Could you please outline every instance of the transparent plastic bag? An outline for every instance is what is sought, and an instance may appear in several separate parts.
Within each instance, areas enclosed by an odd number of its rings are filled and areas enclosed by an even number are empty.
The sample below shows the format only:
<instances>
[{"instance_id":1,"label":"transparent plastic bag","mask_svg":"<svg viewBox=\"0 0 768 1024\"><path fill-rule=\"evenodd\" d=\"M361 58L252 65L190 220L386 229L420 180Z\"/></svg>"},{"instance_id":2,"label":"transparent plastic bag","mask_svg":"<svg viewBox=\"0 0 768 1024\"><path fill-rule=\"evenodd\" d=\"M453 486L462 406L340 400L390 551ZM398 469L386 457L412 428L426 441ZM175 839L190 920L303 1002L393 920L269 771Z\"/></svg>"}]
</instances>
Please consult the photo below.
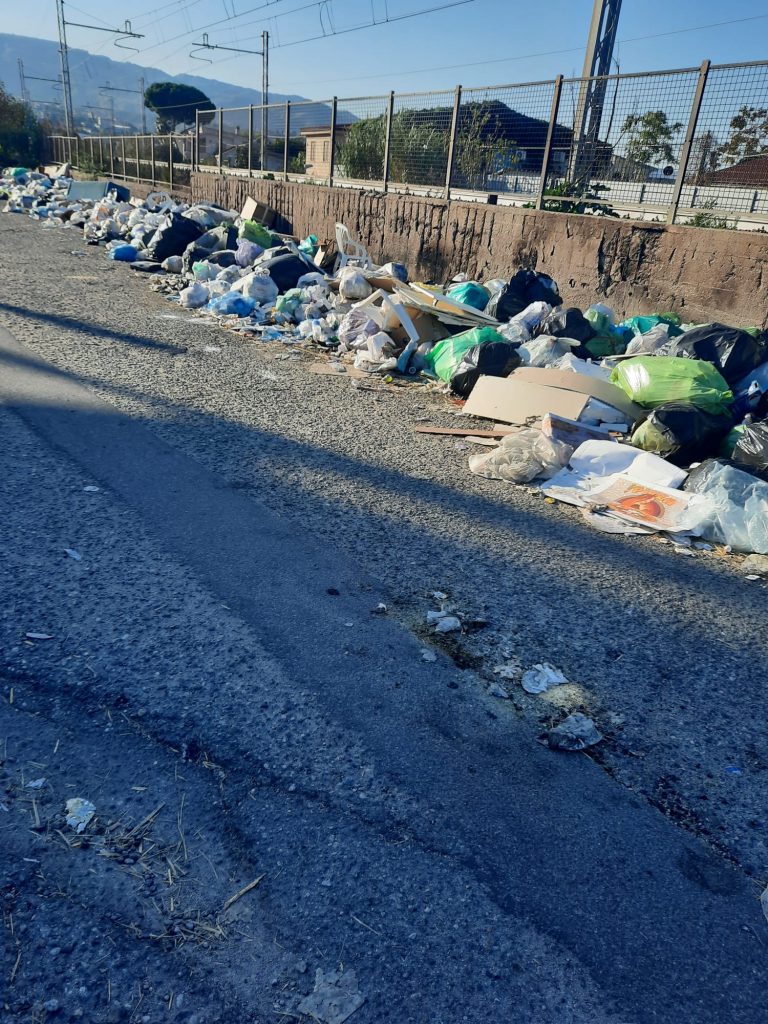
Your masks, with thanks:
<instances>
[{"instance_id":1,"label":"transparent plastic bag","mask_svg":"<svg viewBox=\"0 0 768 1024\"><path fill-rule=\"evenodd\" d=\"M565 338L556 338L545 335L541 335L520 346L519 354L524 365L532 367L548 367L556 363L580 344L578 341Z\"/></svg>"},{"instance_id":2,"label":"transparent plastic bag","mask_svg":"<svg viewBox=\"0 0 768 1024\"><path fill-rule=\"evenodd\" d=\"M179 304L184 307L189 308L197 308L206 304L209 300L210 296L209 289L203 284L199 282L195 282L188 287L182 290L179 294Z\"/></svg>"},{"instance_id":3,"label":"transparent plastic bag","mask_svg":"<svg viewBox=\"0 0 768 1024\"><path fill-rule=\"evenodd\" d=\"M538 477L546 479L552 476L566 465L573 450L571 446L547 437L537 428L526 428L503 438L499 447L489 452L469 456L469 470L476 475L520 484L528 482Z\"/></svg>"},{"instance_id":4,"label":"transparent plastic bag","mask_svg":"<svg viewBox=\"0 0 768 1024\"><path fill-rule=\"evenodd\" d=\"M719 460L707 460L694 470L684 484L685 491L704 496L708 501L708 511L698 530L705 539L728 545L738 551L768 554L768 483Z\"/></svg>"}]
</instances>

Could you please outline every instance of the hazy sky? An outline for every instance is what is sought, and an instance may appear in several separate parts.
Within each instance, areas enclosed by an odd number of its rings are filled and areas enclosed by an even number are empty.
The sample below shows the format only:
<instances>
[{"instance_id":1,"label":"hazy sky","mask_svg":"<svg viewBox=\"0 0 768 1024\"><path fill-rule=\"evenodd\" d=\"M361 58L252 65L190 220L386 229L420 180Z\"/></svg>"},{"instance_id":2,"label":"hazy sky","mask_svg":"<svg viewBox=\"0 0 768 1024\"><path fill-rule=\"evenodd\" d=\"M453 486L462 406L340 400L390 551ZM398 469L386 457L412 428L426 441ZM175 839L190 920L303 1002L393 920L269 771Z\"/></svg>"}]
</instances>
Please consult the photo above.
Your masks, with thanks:
<instances>
[{"instance_id":1,"label":"hazy sky","mask_svg":"<svg viewBox=\"0 0 768 1024\"><path fill-rule=\"evenodd\" d=\"M66 4L67 20L117 26L122 12L129 10L132 27L146 38L128 41L140 52L116 48L111 34L74 27L68 29L69 45L169 71L173 74L188 72L259 88L261 71L260 57L207 51L211 65L189 57L191 44L207 32L211 43L258 49L263 28L271 37L270 77L273 90L316 98L372 95L393 89L400 91L531 81L580 72L593 0L556 0L516 3L505 0L468 0L445 10L350 32L345 30L439 6L447 0L227 0L135 0L129 5L80 0ZM768 8L747 0L624 0L616 54L623 72L698 65L705 56L719 62L768 59ZM18 6L5 0L0 28L5 32L56 39L55 0L27 0ZM73 77L84 72L73 65Z\"/></svg>"}]
</instances>

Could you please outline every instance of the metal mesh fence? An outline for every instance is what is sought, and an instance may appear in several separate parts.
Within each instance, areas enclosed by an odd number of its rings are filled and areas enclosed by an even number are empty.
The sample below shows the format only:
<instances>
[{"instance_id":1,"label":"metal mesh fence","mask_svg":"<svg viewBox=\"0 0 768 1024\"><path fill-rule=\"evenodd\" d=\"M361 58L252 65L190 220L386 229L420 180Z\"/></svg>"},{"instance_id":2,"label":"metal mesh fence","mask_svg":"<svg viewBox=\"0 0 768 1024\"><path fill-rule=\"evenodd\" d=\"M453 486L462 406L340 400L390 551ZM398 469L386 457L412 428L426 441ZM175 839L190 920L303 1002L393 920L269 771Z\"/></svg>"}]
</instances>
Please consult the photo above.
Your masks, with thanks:
<instances>
[{"instance_id":1,"label":"metal mesh fence","mask_svg":"<svg viewBox=\"0 0 768 1024\"><path fill-rule=\"evenodd\" d=\"M197 135L51 137L52 159L118 177L175 185L188 185L193 167L221 169L222 173L273 174L322 183L374 183L382 187L447 195L449 191L497 194L500 201L540 205L545 209L579 212L593 211L682 220L703 226L757 226L768 222L768 61L586 79L581 78L470 89L335 100L335 136L334 101L302 101L204 112L198 116ZM452 155L451 181L445 180Z\"/></svg>"},{"instance_id":2,"label":"metal mesh fence","mask_svg":"<svg viewBox=\"0 0 768 1024\"><path fill-rule=\"evenodd\" d=\"M549 191L627 207L664 206L670 202L698 77L698 69L672 73L608 76L597 79L571 79L563 82L557 122L562 129L553 147L553 161L549 164L560 169L549 177Z\"/></svg>"},{"instance_id":3,"label":"metal mesh fence","mask_svg":"<svg viewBox=\"0 0 768 1024\"><path fill-rule=\"evenodd\" d=\"M747 66L718 66L710 69L693 138L680 201L680 207L695 210L699 221L706 226L723 226L723 212L768 214L768 64Z\"/></svg>"},{"instance_id":4,"label":"metal mesh fence","mask_svg":"<svg viewBox=\"0 0 768 1024\"><path fill-rule=\"evenodd\" d=\"M457 124L457 134L451 183L453 188L534 196L538 190L543 163L554 89L552 81L525 85L463 90Z\"/></svg>"},{"instance_id":5,"label":"metal mesh fence","mask_svg":"<svg viewBox=\"0 0 768 1024\"><path fill-rule=\"evenodd\" d=\"M290 110L288 175L301 175L312 181L321 182L328 181L331 174L330 160L331 148L331 127L333 108L332 100L315 102L292 102Z\"/></svg>"},{"instance_id":6,"label":"metal mesh fence","mask_svg":"<svg viewBox=\"0 0 768 1024\"><path fill-rule=\"evenodd\" d=\"M417 186L442 189L445 185L455 93L451 92L432 92L428 93L396 95L394 102L391 131L389 179L393 184Z\"/></svg>"},{"instance_id":7,"label":"metal mesh fence","mask_svg":"<svg viewBox=\"0 0 768 1024\"><path fill-rule=\"evenodd\" d=\"M385 178L385 157L389 96L356 98L339 100L337 106L335 144L334 179L352 182L383 182Z\"/></svg>"}]
</instances>

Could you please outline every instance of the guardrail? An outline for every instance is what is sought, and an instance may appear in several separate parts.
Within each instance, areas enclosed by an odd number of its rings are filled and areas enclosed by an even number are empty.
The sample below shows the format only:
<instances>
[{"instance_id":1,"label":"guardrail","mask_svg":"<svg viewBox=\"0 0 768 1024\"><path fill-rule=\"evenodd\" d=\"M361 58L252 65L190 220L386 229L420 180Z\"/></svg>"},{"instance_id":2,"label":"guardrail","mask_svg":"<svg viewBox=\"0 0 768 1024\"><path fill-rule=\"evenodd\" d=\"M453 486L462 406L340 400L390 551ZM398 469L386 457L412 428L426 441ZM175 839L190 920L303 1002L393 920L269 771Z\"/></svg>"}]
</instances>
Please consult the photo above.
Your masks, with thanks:
<instances>
[{"instance_id":1,"label":"guardrail","mask_svg":"<svg viewBox=\"0 0 768 1024\"><path fill-rule=\"evenodd\" d=\"M765 110L768 105L768 61L715 65L705 60L700 67L589 78L567 78L478 88L282 103L200 112L189 134L75 137L51 136L52 158L99 170L112 176L178 187L189 183L190 171L279 178L342 187L360 187L519 205L564 212L598 212L706 226L761 228L768 223L768 147Z\"/></svg>"}]
</instances>

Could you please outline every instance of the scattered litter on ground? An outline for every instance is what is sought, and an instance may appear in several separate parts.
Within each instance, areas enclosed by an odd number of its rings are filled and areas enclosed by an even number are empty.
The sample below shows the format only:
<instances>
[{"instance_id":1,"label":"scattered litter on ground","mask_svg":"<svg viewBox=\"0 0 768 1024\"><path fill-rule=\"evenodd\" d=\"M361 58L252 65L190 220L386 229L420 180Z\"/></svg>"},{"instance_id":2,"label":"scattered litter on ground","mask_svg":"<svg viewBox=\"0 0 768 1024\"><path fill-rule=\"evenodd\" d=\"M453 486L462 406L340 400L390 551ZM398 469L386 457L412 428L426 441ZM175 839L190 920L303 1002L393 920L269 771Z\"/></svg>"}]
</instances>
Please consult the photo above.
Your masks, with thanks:
<instances>
[{"instance_id":1,"label":"scattered litter on ground","mask_svg":"<svg viewBox=\"0 0 768 1024\"><path fill-rule=\"evenodd\" d=\"M334 970L326 972L317 968L314 991L299 1002L297 1009L300 1013L305 1014L324 1024L342 1024L365 1003L365 997L359 993L357 978L354 970Z\"/></svg>"},{"instance_id":2,"label":"scattered litter on ground","mask_svg":"<svg viewBox=\"0 0 768 1024\"><path fill-rule=\"evenodd\" d=\"M94 804L83 798L72 798L66 801L66 824L73 829L79 834L83 832L94 816L96 811Z\"/></svg>"},{"instance_id":3,"label":"scattered litter on ground","mask_svg":"<svg viewBox=\"0 0 768 1024\"><path fill-rule=\"evenodd\" d=\"M555 686L566 684L568 680L564 674L549 663L542 663L534 665L531 669L524 672L522 678L522 687L528 694L540 694Z\"/></svg>"},{"instance_id":4,"label":"scattered litter on ground","mask_svg":"<svg viewBox=\"0 0 768 1024\"><path fill-rule=\"evenodd\" d=\"M38 640L40 641L53 639L53 635L45 633L39 632L26 632L25 637L30 640Z\"/></svg>"},{"instance_id":5,"label":"scattered litter on ground","mask_svg":"<svg viewBox=\"0 0 768 1024\"><path fill-rule=\"evenodd\" d=\"M600 742L603 738L592 719L578 712L574 712L561 723L547 732L547 740L549 747L554 750L578 751L586 749Z\"/></svg>"},{"instance_id":6,"label":"scattered litter on ground","mask_svg":"<svg viewBox=\"0 0 768 1024\"><path fill-rule=\"evenodd\" d=\"M500 684L492 681L488 688L489 695L501 699L509 699L510 695L506 688Z\"/></svg>"},{"instance_id":7,"label":"scattered litter on ground","mask_svg":"<svg viewBox=\"0 0 768 1024\"><path fill-rule=\"evenodd\" d=\"M64 552L67 556L73 560L78 562L82 560L82 556L77 550L69 548L65 548Z\"/></svg>"},{"instance_id":8,"label":"scattered litter on ground","mask_svg":"<svg viewBox=\"0 0 768 1024\"><path fill-rule=\"evenodd\" d=\"M423 661L430 663L437 662L437 654L433 651L429 649L422 649L421 653L421 657Z\"/></svg>"},{"instance_id":9,"label":"scattered litter on ground","mask_svg":"<svg viewBox=\"0 0 768 1024\"><path fill-rule=\"evenodd\" d=\"M100 491L100 487L93 485L87 485L83 487L83 491L89 493L94 493Z\"/></svg>"},{"instance_id":10,"label":"scattered litter on ground","mask_svg":"<svg viewBox=\"0 0 768 1024\"><path fill-rule=\"evenodd\" d=\"M451 615L444 615L436 622L435 629L435 633L448 633L458 631L461 629L461 621L458 617Z\"/></svg>"}]
</instances>

